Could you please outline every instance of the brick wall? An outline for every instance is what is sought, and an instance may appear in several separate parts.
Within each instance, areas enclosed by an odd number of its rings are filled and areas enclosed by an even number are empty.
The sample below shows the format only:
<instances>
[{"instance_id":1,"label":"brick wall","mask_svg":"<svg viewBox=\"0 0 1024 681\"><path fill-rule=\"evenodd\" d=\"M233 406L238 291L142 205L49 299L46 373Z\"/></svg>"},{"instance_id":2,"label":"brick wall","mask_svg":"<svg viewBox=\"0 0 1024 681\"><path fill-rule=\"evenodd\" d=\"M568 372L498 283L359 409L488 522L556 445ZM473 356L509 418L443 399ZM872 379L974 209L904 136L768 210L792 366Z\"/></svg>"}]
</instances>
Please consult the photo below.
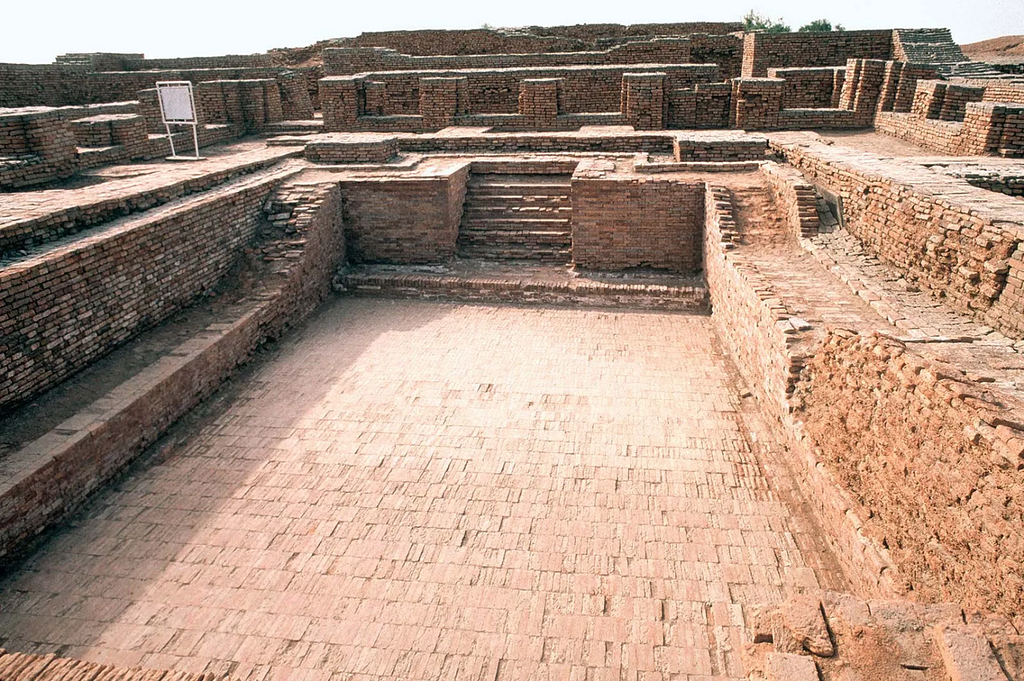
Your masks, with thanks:
<instances>
[{"instance_id":1,"label":"brick wall","mask_svg":"<svg viewBox=\"0 0 1024 681\"><path fill-rule=\"evenodd\" d=\"M646 267L686 274L696 273L701 268L701 235L704 217L704 183L654 178L631 178L587 176L588 161L582 161L571 183L573 261L578 267L597 270L620 270L636 267Z\"/></svg>"},{"instance_id":2,"label":"brick wall","mask_svg":"<svg viewBox=\"0 0 1024 681\"><path fill-rule=\"evenodd\" d=\"M10 111L0 110L0 157L7 157L0 159L0 190L14 189L68 177L74 173L77 167L76 138L59 109L34 108Z\"/></svg>"},{"instance_id":3,"label":"brick wall","mask_svg":"<svg viewBox=\"0 0 1024 681\"><path fill-rule=\"evenodd\" d=\"M970 156L981 155L1000 155L1010 157L1024 157L1024 104L1003 104L991 102L966 101L980 94L976 88L966 89L957 88L935 81L918 81L914 103L910 113L880 112L876 117L875 126L878 131L948 155Z\"/></svg>"},{"instance_id":4,"label":"brick wall","mask_svg":"<svg viewBox=\"0 0 1024 681\"><path fill-rule=\"evenodd\" d=\"M602 42L616 42L656 36L681 36L697 33L717 35L743 30L740 22L683 22L685 23L624 25L616 24L589 24L553 27L530 27L511 30L476 29L464 30L430 30L365 32L356 37L344 40L347 46L386 47L412 55L460 55L582 51L600 46Z\"/></svg>"},{"instance_id":5,"label":"brick wall","mask_svg":"<svg viewBox=\"0 0 1024 681\"><path fill-rule=\"evenodd\" d=\"M775 68L768 68L768 78L780 78L785 80L781 105L783 109L802 108L838 108L839 96L843 89L846 67Z\"/></svg>"},{"instance_id":6,"label":"brick wall","mask_svg":"<svg viewBox=\"0 0 1024 681\"><path fill-rule=\"evenodd\" d=\"M818 233L820 225L817 209L817 197L814 187L806 181L801 173L788 165L779 165L773 162L767 162L760 165L759 170L774 197L776 205L786 218L789 230L795 241L803 236L812 236Z\"/></svg>"},{"instance_id":7,"label":"brick wall","mask_svg":"<svg viewBox=\"0 0 1024 681\"><path fill-rule=\"evenodd\" d=\"M147 59L141 53L71 53L55 57L55 64L83 66L87 67L92 71L133 71L166 69L227 68L267 67L272 66L269 54L229 55L202 57Z\"/></svg>"},{"instance_id":8,"label":"brick wall","mask_svg":"<svg viewBox=\"0 0 1024 681\"><path fill-rule=\"evenodd\" d=\"M839 66L851 59L889 60L892 54L892 30L879 30L847 31L825 33L774 33L754 32L745 34L744 39L742 73L743 77L763 77L767 75L767 69L773 67L808 67Z\"/></svg>"},{"instance_id":9,"label":"brick wall","mask_svg":"<svg viewBox=\"0 0 1024 681\"><path fill-rule=\"evenodd\" d=\"M257 249L266 269L254 284L259 295L234 318L223 319L90 405L91 423L79 415L10 456L26 456L28 461L17 481L6 487L0 497L0 564L6 564L40 533L73 513L87 497L125 467L144 448L155 441L174 422L217 389L267 338L276 338L287 328L298 323L329 294L333 271L345 258L339 191L335 184L298 186L286 184L271 195L268 206L281 233L261 242Z\"/></svg>"},{"instance_id":10,"label":"brick wall","mask_svg":"<svg viewBox=\"0 0 1024 681\"><path fill-rule=\"evenodd\" d=\"M341 76L327 77L320 81L322 105L326 130L350 130L357 116L362 115L366 109L360 109L360 98L367 82L385 83L387 94L384 115L420 115L420 79L447 78L467 78L467 103L465 110L470 113L518 114L520 82L527 79L558 78L562 80L561 110L567 114L590 112L616 112L621 109L622 75L628 72L665 72L665 89L691 87L697 83L714 82L719 76L714 65L645 65L585 66L554 68L525 68L521 69L381 72L364 74L354 78ZM456 102L451 102L449 108L454 111Z\"/></svg>"},{"instance_id":11,"label":"brick wall","mask_svg":"<svg viewBox=\"0 0 1024 681\"><path fill-rule=\"evenodd\" d=\"M946 180L923 168L901 167L898 180L879 175L873 158L835 151L821 145L810 153L798 147L779 147L789 161L814 182L842 197L845 227L884 262L898 269L907 279L928 290L955 309L972 316L1014 338L1024 338L1024 232L1017 199L1002 196L971 187L950 177Z\"/></svg>"},{"instance_id":12,"label":"brick wall","mask_svg":"<svg viewBox=\"0 0 1024 681\"><path fill-rule=\"evenodd\" d=\"M879 544L885 544L901 573L912 583L916 597L926 601L954 601L966 607L992 611L1019 620L1024 607L1024 503L1024 474L1019 470L1024 437L1019 425L1003 421L1016 405L1005 395L993 394L990 384L974 383L954 368L924 359L899 342L877 336L863 336L836 330L823 341L802 373L795 392L796 418L802 420L820 459L855 501L867 535Z\"/></svg>"},{"instance_id":13,"label":"brick wall","mask_svg":"<svg viewBox=\"0 0 1024 681\"><path fill-rule=\"evenodd\" d=\"M405 264L445 262L454 256L470 164L465 162L429 178L371 178L341 181L348 256L351 262L358 263L386 263Z\"/></svg>"},{"instance_id":14,"label":"brick wall","mask_svg":"<svg viewBox=\"0 0 1024 681\"><path fill-rule=\"evenodd\" d=\"M688 36L690 43L690 62L695 63L709 63L718 64L722 79L728 79L741 76L742 71L743 49L744 40L740 35L731 34L719 35L697 33Z\"/></svg>"},{"instance_id":15,"label":"brick wall","mask_svg":"<svg viewBox=\"0 0 1024 681\"><path fill-rule=\"evenodd\" d=\"M212 191L198 200L167 206L138 217L123 218L92 238L74 241L10 265L0 271L0 305L6 312L0 323L0 337L6 339L0 349L0 406L10 406L50 387L141 330L164 319L213 286L230 267L244 245L250 243L262 221L262 204L275 183L281 179L280 174L251 180Z\"/></svg>"},{"instance_id":16,"label":"brick wall","mask_svg":"<svg viewBox=\"0 0 1024 681\"><path fill-rule=\"evenodd\" d=\"M249 68L176 69L172 70L95 72L84 66L0 64L0 107L59 106L128 101L134 99L139 90L154 87L157 81L188 80L194 83L216 80L274 79L283 69L271 67Z\"/></svg>"},{"instance_id":17,"label":"brick wall","mask_svg":"<svg viewBox=\"0 0 1024 681\"><path fill-rule=\"evenodd\" d=\"M519 54L450 54L430 56L417 56L377 47L351 48L327 48L323 50L324 71L325 75L349 75L367 72L410 70L416 71L466 69L485 69L650 63L684 64L691 63L690 42L688 38L657 38L651 40L631 42L600 51L585 51ZM712 53L710 44L704 52Z\"/></svg>"}]
</instances>

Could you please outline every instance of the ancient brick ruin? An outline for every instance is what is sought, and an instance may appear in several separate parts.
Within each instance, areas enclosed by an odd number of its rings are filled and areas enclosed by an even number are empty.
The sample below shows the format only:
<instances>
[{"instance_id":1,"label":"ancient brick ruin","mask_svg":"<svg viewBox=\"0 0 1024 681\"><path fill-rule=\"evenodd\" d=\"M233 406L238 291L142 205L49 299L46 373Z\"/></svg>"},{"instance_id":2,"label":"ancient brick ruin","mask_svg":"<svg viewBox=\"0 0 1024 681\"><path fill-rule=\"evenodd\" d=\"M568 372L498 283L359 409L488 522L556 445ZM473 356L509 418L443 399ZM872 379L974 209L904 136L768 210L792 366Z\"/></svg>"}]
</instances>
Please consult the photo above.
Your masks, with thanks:
<instances>
[{"instance_id":1,"label":"ancient brick ruin","mask_svg":"<svg viewBox=\"0 0 1024 681\"><path fill-rule=\"evenodd\" d=\"M379 32L266 54L152 60L141 54L67 54L46 65L0 64L0 680L195 679L504 679L1024 680L1024 79L966 58L944 28L792 33L744 32L738 22ZM171 79L194 83L202 161L171 162L155 86Z\"/></svg>"}]
</instances>

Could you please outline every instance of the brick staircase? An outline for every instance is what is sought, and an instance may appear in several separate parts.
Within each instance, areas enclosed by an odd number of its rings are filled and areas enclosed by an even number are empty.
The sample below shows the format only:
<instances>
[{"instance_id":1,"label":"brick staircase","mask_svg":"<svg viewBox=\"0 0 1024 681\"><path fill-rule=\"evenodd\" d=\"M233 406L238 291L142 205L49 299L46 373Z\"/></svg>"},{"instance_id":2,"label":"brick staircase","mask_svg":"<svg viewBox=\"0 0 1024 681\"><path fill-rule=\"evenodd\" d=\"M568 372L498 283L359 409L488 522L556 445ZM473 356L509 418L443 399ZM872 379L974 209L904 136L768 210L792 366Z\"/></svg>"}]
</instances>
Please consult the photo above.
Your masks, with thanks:
<instances>
[{"instance_id":1,"label":"brick staircase","mask_svg":"<svg viewBox=\"0 0 1024 681\"><path fill-rule=\"evenodd\" d=\"M988 64L972 61L964 55L959 46L953 41L949 29L895 29L897 48L897 55L902 50L906 62L935 65L943 75L970 78L998 77L1002 74Z\"/></svg>"},{"instance_id":2,"label":"brick staircase","mask_svg":"<svg viewBox=\"0 0 1024 681\"><path fill-rule=\"evenodd\" d=\"M531 174L473 173L469 179L458 243L459 257L470 259L505 260L522 260L552 264L567 264L571 256L571 231L570 174Z\"/></svg>"}]
</instances>

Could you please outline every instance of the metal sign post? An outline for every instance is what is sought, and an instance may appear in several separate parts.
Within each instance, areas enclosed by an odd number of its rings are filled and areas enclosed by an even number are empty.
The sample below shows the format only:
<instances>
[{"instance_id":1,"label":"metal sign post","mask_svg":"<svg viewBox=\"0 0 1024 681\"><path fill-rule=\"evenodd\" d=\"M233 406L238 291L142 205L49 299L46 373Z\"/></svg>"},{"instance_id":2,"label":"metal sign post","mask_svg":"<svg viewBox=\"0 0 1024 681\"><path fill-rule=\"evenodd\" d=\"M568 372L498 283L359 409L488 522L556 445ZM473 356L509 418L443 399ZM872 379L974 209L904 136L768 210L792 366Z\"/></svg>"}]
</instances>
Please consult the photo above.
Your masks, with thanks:
<instances>
[{"instance_id":1,"label":"metal sign post","mask_svg":"<svg viewBox=\"0 0 1024 681\"><path fill-rule=\"evenodd\" d=\"M161 81L156 84L162 119L166 129L171 148L172 156L167 160L202 160L199 154L198 135L197 131L198 123L192 85L191 81ZM174 144L170 125L192 126L195 155L190 157L177 155Z\"/></svg>"}]
</instances>

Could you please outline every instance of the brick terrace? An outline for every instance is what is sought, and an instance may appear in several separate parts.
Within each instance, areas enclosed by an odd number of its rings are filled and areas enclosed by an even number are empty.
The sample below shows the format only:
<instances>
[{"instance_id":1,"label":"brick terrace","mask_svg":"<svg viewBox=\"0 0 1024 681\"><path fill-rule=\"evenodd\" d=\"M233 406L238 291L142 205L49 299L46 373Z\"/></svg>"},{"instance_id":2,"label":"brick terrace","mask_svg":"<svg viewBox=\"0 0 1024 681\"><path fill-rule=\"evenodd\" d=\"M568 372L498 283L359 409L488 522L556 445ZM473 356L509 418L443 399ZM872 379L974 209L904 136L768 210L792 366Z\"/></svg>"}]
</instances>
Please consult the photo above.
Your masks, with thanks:
<instances>
[{"instance_id":1,"label":"brick terrace","mask_svg":"<svg viewBox=\"0 0 1024 681\"><path fill-rule=\"evenodd\" d=\"M523 308L349 299L335 302L171 437L138 471L102 494L73 526L51 540L1 586L0 645L25 652L48 652L123 665L230 673L242 679L279 678L278 671L302 670L286 678L621 678L740 678L740 604L777 601L803 587L844 588L829 555L814 547L812 525L774 493L750 445L774 446L743 411L740 389L707 316L553 308Z\"/></svg>"}]
</instances>

